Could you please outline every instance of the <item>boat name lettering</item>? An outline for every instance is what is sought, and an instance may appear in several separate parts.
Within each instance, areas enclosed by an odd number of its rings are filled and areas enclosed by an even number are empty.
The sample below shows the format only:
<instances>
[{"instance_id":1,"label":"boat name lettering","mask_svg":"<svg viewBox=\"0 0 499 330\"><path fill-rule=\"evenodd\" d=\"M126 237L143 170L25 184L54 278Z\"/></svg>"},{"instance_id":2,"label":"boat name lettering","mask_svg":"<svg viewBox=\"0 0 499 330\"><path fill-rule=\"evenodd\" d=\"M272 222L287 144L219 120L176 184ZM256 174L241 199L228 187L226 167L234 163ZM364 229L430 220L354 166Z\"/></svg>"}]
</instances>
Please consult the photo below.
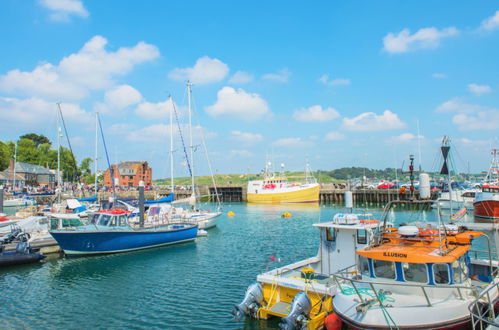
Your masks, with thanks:
<instances>
[{"instance_id":1,"label":"boat name lettering","mask_svg":"<svg viewBox=\"0 0 499 330\"><path fill-rule=\"evenodd\" d=\"M407 254L403 253L387 252L383 252L383 256L388 257L405 258L407 258Z\"/></svg>"}]
</instances>

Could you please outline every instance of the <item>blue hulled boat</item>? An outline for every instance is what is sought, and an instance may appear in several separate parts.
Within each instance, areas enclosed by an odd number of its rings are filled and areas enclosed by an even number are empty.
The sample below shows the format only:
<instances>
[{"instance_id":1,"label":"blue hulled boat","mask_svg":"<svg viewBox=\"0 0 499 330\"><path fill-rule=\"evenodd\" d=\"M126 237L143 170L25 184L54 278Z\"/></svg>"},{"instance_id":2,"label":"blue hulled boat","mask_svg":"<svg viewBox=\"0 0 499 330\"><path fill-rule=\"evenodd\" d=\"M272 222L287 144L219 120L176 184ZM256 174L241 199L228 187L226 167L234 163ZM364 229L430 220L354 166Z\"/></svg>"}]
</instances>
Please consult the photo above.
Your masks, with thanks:
<instances>
[{"instance_id":1,"label":"blue hulled boat","mask_svg":"<svg viewBox=\"0 0 499 330\"><path fill-rule=\"evenodd\" d=\"M197 225L185 223L176 223L150 228L132 228L128 222L131 212L119 209L112 210L102 210L94 214L89 224L82 226L60 230L55 230L50 232L59 245L67 255L78 255L101 254L115 253L131 251L191 241L195 239L197 235L198 229Z\"/></svg>"}]
</instances>

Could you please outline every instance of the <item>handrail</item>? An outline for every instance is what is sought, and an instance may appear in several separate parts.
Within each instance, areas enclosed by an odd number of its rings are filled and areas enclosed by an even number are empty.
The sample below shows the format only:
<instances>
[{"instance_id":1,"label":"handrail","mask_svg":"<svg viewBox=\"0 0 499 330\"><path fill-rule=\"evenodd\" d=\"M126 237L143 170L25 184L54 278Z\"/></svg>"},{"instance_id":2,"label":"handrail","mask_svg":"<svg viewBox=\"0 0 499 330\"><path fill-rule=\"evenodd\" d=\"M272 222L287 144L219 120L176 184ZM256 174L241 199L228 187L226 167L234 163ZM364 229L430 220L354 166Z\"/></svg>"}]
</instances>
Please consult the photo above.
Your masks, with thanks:
<instances>
[{"instance_id":1,"label":"handrail","mask_svg":"<svg viewBox=\"0 0 499 330\"><path fill-rule=\"evenodd\" d=\"M483 329L483 325L481 322L494 327L499 327L499 323L495 319L494 301L491 301L490 297L490 293L493 289L497 289L499 295L499 281L497 282L493 282L487 286L487 288L482 291L473 302L468 305L468 309L471 315L473 330L478 325ZM487 308L482 308L479 303L487 303ZM488 314L491 313L491 316Z\"/></svg>"}]
</instances>

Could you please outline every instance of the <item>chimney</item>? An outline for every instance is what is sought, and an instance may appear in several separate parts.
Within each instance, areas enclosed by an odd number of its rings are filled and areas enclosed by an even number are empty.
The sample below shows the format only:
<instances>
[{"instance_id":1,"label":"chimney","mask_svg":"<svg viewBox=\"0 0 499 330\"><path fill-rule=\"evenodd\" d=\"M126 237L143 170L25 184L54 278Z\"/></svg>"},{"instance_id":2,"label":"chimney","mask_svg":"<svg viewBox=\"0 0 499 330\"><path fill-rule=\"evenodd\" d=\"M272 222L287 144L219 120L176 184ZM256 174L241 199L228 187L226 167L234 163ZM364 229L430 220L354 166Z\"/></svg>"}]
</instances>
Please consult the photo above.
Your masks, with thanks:
<instances>
[{"instance_id":1,"label":"chimney","mask_svg":"<svg viewBox=\"0 0 499 330\"><path fill-rule=\"evenodd\" d=\"M9 169L10 171L14 171L14 164L15 166L14 161L13 159L10 159L10 164Z\"/></svg>"}]
</instances>

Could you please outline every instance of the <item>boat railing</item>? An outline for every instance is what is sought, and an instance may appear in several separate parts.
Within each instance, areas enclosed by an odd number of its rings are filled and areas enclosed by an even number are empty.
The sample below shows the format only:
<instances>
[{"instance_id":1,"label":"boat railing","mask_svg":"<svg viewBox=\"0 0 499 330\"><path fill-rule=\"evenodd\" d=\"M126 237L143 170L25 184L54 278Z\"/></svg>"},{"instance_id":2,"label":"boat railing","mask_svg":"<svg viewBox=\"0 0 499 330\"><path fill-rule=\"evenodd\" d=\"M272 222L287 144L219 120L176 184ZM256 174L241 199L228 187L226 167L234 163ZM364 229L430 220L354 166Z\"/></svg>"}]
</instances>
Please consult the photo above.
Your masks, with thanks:
<instances>
[{"instance_id":1,"label":"boat railing","mask_svg":"<svg viewBox=\"0 0 499 330\"><path fill-rule=\"evenodd\" d=\"M487 328L490 326L494 328L499 328L499 320L496 319L498 316L495 309L495 302L497 298L492 300L491 295L494 296L493 291L496 291L495 297L499 296L499 281L497 282L493 282L486 287L478 296L468 307L471 317L472 325L473 329L482 329Z\"/></svg>"},{"instance_id":2,"label":"boat railing","mask_svg":"<svg viewBox=\"0 0 499 330\"><path fill-rule=\"evenodd\" d=\"M421 292L422 292L428 307L432 306L432 302L429 294L428 293L428 289L451 289L456 290L460 300L464 300L463 291L470 291L473 296L477 297L479 293L477 288L473 286L459 285L434 285L428 284L406 283L384 282L366 281L359 278L357 270L353 270L354 265L344 269L333 275L333 277L338 289L345 294L345 290L341 283L349 283L362 304L367 302L365 297L361 294L367 285L372 290L374 297L382 307L383 305L384 297L387 293L386 288L387 286L394 287L401 287L420 288ZM380 286L384 288L376 290L376 286Z\"/></svg>"}]
</instances>

